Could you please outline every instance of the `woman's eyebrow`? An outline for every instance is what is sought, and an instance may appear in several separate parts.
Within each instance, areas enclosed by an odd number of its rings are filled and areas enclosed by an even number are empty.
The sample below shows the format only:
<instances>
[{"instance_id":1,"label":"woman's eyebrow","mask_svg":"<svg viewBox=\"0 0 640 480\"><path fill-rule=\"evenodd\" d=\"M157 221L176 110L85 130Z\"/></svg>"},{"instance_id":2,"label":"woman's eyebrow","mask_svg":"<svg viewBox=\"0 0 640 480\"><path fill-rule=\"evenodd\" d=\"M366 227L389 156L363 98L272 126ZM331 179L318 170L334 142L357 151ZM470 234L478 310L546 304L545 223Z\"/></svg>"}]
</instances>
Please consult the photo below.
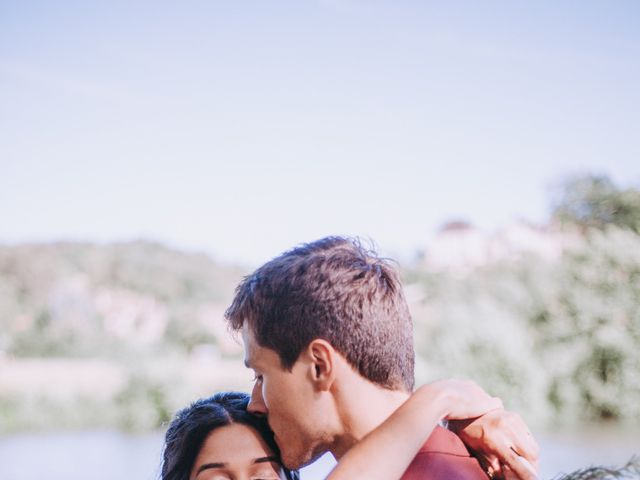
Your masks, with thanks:
<instances>
[{"instance_id":1,"label":"woman's eyebrow","mask_svg":"<svg viewBox=\"0 0 640 480\"><path fill-rule=\"evenodd\" d=\"M275 456L266 456L268 457L263 457L257 458L252 462L255 464L261 463L274 462L280 464L280 460Z\"/></svg>"},{"instance_id":2,"label":"woman's eyebrow","mask_svg":"<svg viewBox=\"0 0 640 480\"><path fill-rule=\"evenodd\" d=\"M199 467L196 473L196 477L203 471L207 469L222 468L226 467L226 463L206 463L208 464L204 464Z\"/></svg>"}]
</instances>

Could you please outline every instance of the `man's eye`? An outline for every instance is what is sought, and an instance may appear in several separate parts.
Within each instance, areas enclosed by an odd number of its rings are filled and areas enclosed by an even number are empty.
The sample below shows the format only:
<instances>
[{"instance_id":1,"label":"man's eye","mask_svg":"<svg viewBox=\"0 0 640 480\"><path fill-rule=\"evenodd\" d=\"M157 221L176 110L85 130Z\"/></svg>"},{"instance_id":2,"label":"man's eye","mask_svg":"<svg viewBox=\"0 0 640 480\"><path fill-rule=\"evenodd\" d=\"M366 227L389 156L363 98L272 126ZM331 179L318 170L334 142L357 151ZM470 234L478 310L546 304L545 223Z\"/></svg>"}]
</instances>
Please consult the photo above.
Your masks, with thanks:
<instances>
[{"instance_id":1,"label":"man's eye","mask_svg":"<svg viewBox=\"0 0 640 480\"><path fill-rule=\"evenodd\" d=\"M279 478L278 474L272 471L268 471L270 472L263 472L259 473L256 475L251 477L251 480L279 480Z\"/></svg>"},{"instance_id":2,"label":"man's eye","mask_svg":"<svg viewBox=\"0 0 640 480\"><path fill-rule=\"evenodd\" d=\"M251 475L251 480L279 480L280 478L279 474L275 470L273 467L267 467L266 465L261 470L256 472Z\"/></svg>"}]
</instances>

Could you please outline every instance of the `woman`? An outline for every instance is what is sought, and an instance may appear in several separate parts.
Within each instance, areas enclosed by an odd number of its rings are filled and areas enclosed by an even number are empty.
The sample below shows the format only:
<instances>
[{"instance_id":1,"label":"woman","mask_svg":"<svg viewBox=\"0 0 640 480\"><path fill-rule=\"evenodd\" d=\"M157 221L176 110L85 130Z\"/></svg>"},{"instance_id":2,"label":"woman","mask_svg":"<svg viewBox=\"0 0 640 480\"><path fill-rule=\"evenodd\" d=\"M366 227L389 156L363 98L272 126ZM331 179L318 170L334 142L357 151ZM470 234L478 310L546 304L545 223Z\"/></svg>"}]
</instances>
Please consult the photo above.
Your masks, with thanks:
<instances>
[{"instance_id":1,"label":"woman","mask_svg":"<svg viewBox=\"0 0 640 480\"><path fill-rule=\"evenodd\" d=\"M280 465L278 449L265 419L254 416L246 411L249 398L248 394L235 392L222 392L208 398L201 399L177 413L166 432L162 471L162 480L206 480L234 478L269 480L298 480L298 474L287 470Z\"/></svg>"},{"instance_id":2,"label":"woman","mask_svg":"<svg viewBox=\"0 0 640 480\"><path fill-rule=\"evenodd\" d=\"M283 467L280 462L278 449L265 419L253 416L245 411L250 397L244 393L226 392L196 402L179 412L171 423L166 434L161 480L298 480L298 474ZM500 400L490 397L472 382L453 380L445 380L420 387L391 417L348 452L329 475L328 480L350 480L354 478L385 479L400 478L436 425L443 419L459 419L476 417L501 406Z\"/></svg>"}]
</instances>

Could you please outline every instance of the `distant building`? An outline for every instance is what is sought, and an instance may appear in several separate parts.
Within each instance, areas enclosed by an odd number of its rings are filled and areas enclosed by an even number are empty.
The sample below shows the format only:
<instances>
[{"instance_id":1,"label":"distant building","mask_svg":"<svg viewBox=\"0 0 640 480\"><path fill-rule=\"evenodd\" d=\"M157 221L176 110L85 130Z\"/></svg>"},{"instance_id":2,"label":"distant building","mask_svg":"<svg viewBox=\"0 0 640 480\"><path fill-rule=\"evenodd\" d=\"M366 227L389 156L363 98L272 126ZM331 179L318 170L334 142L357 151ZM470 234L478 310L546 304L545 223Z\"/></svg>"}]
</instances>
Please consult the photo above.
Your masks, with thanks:
<instances>
[{"instance_id":1,"label":"distant building","mask_svg":"<svg viewBox=\"0 0 640 480\"><path fill-rule=\"evenodd\" d=\"M445 224L425 249L424 264L427 269L433 271L450 271L463 273L475 268L501 261L517 260L528 255L534 255L545 260L552 261L558 258L562 252L574 239L572 235L547 227L541 227L522 222L518 222L493 232L488 232L477 228L465 222L457 221Z\"/></svg>"},{"instance_id":2,"label":"distant building","mask_svg":"<svg viewBox=\"0 0 640 480\"><path fill-rule=\"evenodd\" d=\"M146 345L155 343L161 340L165 332L168 322L168 312L165 306L157 301L154 297L139 294L125 290L115 289L104 289L96 295L95 303L97 312L103 318L103 327L106 334L140 345Z\"/></svg>"}]
</instances>

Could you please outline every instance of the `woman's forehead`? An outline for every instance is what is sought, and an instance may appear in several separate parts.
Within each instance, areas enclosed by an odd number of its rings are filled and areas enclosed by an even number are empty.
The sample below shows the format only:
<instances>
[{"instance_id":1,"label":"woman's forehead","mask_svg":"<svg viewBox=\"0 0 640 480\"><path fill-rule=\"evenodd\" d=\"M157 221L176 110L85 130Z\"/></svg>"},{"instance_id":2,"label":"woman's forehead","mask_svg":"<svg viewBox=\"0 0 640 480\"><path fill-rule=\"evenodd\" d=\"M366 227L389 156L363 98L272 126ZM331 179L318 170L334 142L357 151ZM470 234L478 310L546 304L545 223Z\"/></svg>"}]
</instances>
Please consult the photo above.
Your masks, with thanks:
<instances>
[{"instance_id":1,"label":"woman's forehead","mask_svg":"<svg viewBox=\"0 0 640 480\"><path fill-rule=\"evenodd\" d=\"M190 475L193 480L200 472L205 472L209 469L221 469L228 472L249 472L266 468L278 476L280 472L280 462L255 429L244 424L234 423L215 429L208 435L197 456Z\"/></svg>"},{"instance_id":2,"label":"woman's forehead","mask_svg":"<svg viewBox=\"0 0 640 480\"><path fill-rule=\"evenodd\" d=\"M239 423L234 423L215 429L209 434L201 448L197 458L196 462L202 458L207 457L207 461L218 463L226 463L233 460L243 460L252 461L256 459L274 455L273 452L255 429L247 425Z\"/></svg>"}]
</instances>

